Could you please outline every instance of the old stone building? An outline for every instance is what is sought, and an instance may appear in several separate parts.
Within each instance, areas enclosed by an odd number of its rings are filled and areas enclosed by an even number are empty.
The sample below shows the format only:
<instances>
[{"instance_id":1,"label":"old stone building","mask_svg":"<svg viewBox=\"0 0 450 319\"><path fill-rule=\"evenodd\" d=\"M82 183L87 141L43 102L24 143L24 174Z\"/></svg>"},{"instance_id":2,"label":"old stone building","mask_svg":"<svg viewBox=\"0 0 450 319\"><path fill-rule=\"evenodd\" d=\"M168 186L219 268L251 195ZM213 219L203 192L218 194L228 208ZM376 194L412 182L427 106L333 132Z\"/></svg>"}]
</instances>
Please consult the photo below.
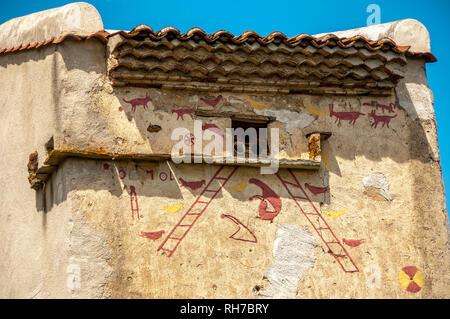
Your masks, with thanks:
<instances>
[{"instance_id":1,"label":"old stone building","mask_svg":"<svg viewBox=\"0 0 450 319\"><path fill-rule=\"evenodd\" d=\"M224 30L209 34L196 27L184 33L170 27L157 31L143 24L130 31L105 31L98 11L87 3L77 3L11 20L0 26L1 173L0 192L0 298L449 298L450 292L449 228L441 170L432 95L427 84L425 63L437 61L431 52L427 29L417 20L406 20L330 34L312 36L304 34L289 38L277 31L263 37L251 31L235 36ZM257 131L256 143L227 140L231 127ZM181 148L186 163L180 163L172 152L177 145ZM245 155L236 162L229 161L242 147ZM205 150L223 138L223 149ZM264 173L274 162L280 169Z\"/></svg>"}]
</instances>

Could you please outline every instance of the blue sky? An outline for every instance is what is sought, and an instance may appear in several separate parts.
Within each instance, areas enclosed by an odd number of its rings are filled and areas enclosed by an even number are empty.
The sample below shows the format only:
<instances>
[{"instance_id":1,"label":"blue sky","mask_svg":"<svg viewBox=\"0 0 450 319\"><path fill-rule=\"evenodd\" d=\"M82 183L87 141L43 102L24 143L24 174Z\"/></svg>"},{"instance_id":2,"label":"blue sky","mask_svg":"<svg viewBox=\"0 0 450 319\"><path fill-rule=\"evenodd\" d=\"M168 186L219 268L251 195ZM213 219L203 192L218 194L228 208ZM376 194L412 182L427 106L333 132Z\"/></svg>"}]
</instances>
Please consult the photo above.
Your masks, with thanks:
<instances>
[{"instance_id":1,"label":"blue sky","mask_svg":"<svg viewBox=\"0 0 450 319\"><path fill-rule=\"evenodd\" d=\"M443 174L446 189L450 191L450 137L450 125L445 124L450 118L450 112L446 104L450 99L450 91L446 82L446 72L450 70L450 42L447 34L450 30L450 0L407 0L384 0L358 1L354 0L286 1L282 0L272 1L217 1L173 0L169 1L117 0L93 0L88 2L95 6L101 15L106 29L116 29L129 30L140 24L146 24L152 27L155 31L167 26L173 26L184 32L193 27L200 27L209 33L222 29L238 35L247 30L252 30L264 36L273 31L280 31L289 36L304 33L313 34L364 27L368 16L366 9L369 4L377 4L381 9L381 23L408 18L413 18L422 22L430 32L432 51L439 61L427 65L427 73L430 86L434 94ZM0 0L0 24L12 18L47 9L64 5L73 1L40 0L38 1L12 0ZM449 197L446 203L450 203Z\"/></svg>"}]
</instances>

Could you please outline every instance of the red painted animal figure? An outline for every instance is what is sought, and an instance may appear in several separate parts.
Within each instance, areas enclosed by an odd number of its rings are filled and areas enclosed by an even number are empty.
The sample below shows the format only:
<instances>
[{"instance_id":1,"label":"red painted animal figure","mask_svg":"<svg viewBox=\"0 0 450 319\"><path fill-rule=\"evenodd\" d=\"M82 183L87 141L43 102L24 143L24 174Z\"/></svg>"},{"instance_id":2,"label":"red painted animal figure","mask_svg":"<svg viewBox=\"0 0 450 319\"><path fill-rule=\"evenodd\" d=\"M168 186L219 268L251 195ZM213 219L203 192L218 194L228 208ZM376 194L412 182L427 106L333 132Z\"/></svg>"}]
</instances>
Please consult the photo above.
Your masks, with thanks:
<instances>
[{"instance_id":1,"label":"red painted animal figure","mask_svg":"<svg viewBox=\"0 0 450 319\"><path fill-rule=\"evenodd\" d=\"M177 121L180 117L183 121L184 120L183 116L186 114L188 114L193 120L193 112L196 110L194 109L174 109L173 111L172 109L172 114L176 113L177 115Z\"/></svg>"},{"instance_id":2,"label":"red painted animal figure","mask_svg":"<svg viewBox=\"0 0 450 319\"><path fill-rule=\"evenodd\" d=\"M362 244L363 243L365 243L365 239L355 240L348 240L344 238L343 239L342 241L345 243L343 244L345 244L352 248L356 247Z\"/></svg>"},{"instance_id":3,"label":"red painted animal figure","mask_svg":"<svg viewBox=\"0 0 450 319\"><path fill-rule=\"evenodd\" d=\"M160 238L165 232L164 230L160 230L162 231L152 232L141 232L141 237L147 238L151 240L156 240Z\"/></svg>"},{"instance_id":4,"label":"red painted animal figure","mask_svg":"<svg viewBox=\"0 0 450 319\"><path fill-rule=\"evenodd\" d=\"M205 103L209 105L214 107L223 99L222 95L217 96L215 99L208 100L210 99L200 98L200 100L201 100Z\"/></svg>"},{"instance_id":5,"label":"red painted animal figure","mask_svg":"<svg viewBox=\"0 0 450 319\"><path fill-rule=\"evenodd\" d=\"M329 187L319 187L311 185L307 183L305 183L305 187L313 194L316 195L324 193L328 191L329 189Z\"/></svg>"},{"instance_id":6,"label":"red painted animal figure","mask_svg":"<svg viewBox=\"0 0 450 319\"><path fill-rule=\"evenodd\" d=\"M248 182L254 184L262 189L262 195L256 195L252 196L249 200L251 201L256 198L261 200L259 207L259 215L262 220L273 220L280 212L282 207L282 203L280 197L269 187L260 180L254 178L250 178ZM270 203L274 210L272 211L267 210L268 204Z\"/></svg>"},{"instance_id":7,"label":"red painted animal figure","mask_svg":"<svg viewBox=\"0 0 450 319\"><path fill-rule=\"evenodd\" d=\"M381 126L383 127L386 125L389 129L389 124L391 119L396 117L397 115L396 113L394 116L382 115L377 115L375 114L375 110L372 110L368 116L373 118L374 122L371 125L371 127L376 128L379 122L380 124L380 121L383 125Z\"/></svg>"},{"instance_id":8,"label":"red painted animal figure","mask_svg":"<svg viewBox=\"0 0 450 319\"><path fill-rule=\"evenodd\" d=\"M193 190L195 190L201 187L206 184L205 180L189 182L186 181L180 177L179 180L181 184L182 187L187 187Z\"/></svg>"},{"instance_id":9,"label":"red painted animal figure","mask_svg":"<svg viewBox=\"0 0 450 319\"><path fill-rule=\"evenodd\" d=\"M220 135L221 136L223 136L223 131L216 125L215 124L203 123L202 126L202 130L204 131L206 130L210 130Z\"/></svg>"},{"instance_id":10,"label":"red painted animal figure","mask_svg":"<svg viewBox=\"0 0 450 319\"><path fill-rule=\"evenodd\" d=\"M386 105L378 104L379 107L381 107L383 114L385 109L389 112L387 113L395 113L393 109L395 108L395 104L391 103L388 105Z\"/></svg>"},{"instance_id":11,"label":"red painted animal figure","mask_svg":"<svg viewBox=\"0 0 450 319\"><path fill-rule=\"evenodd\" d=\"M395 104L391 103L388 105L379 104L374 102L375 103L363 103L364 106L368 106L375 107L377 111L379 107L380 109L381 107L383 114L385 109L386 111L387 109L388 113L394 113Z\"/></svg>"},{"instance_id":12,"label":"red painted animal figure","mask_svg":"<svg viewBox=\"0 0 450 319\"><path fill-rule=\"evenodd\" d=\"M253 243L257 243L257 239L255 235L241 222L235 217L231 215L227 215L223 214L221 216L222 219L226 218L230 220L234 223L239 227L229 238L240 241L250 242ZM252 239L245 239L245 234L241 237L235 237L236 234L240 232L241 228L241 227L246 230L247 230L248 234L249 234L254 238Z\"/></svg>"},{"instance_id":13,"label":"red painted animal figure","mask_svg":"<svg viewBox=\"0 0 450 319\"><path fill-rule=\"evenodd\" d=\"M329 107L330 111L330 117L336 116L336 120L335 123L338 123L338 126L342 125L341 124L341 120L345 120L349 121L349 124L354 125L356 121L361 115L365 115L364 113L356 112L334 112L334 105L330 103Z\"/></svg>"},{"instance_id":14,"label":"red painted animal figure","mask_svg":"<svg viewBox=\"0 0 450 319\"><path fill-rule=\"evenodd\" d=\"M148 93L147 93L145 97L143 98L136 98L128 101L125 99L123 99L125 102L131 104L133 113L136 109L136 106L142 105L145 108L143 109L147 109L147 105L149 101L153 101L152 100Z\"/></svg>"}]
</instances>

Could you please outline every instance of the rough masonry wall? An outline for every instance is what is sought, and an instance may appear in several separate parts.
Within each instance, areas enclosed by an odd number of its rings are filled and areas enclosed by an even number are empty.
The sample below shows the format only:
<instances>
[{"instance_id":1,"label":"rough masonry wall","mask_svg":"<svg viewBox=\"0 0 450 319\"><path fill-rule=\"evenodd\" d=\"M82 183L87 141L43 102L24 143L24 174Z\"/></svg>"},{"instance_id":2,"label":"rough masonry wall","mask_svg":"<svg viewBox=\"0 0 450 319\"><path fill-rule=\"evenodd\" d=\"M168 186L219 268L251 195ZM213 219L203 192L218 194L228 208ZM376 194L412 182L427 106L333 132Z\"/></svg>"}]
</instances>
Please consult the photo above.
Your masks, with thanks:
<instances>
[{"instance_id":1,"label":"rough masonry wall","mask_svg":"<svg viewBox=\"0 0 450 319\"><path fill-rule=\"evenodd\" d=\"M281 258L294 261L292 266L297 272L285 286L291 292L292 279L298 280L295 296L299 298L364 297L387 298L445 297L448 293L448 277L442 264L448 264L448 222L445 209L439 163L433 160L433 147L429 145L427 135L435 126L431 123L412 119L395 98L311 96L248 96L236 94L224 95L215 108L225 107L240 112L251 112L252 101L260 101L277 116L281 106L299 113L307 112L314 118L310 124L295 129L293 135L286 131L287 124L277 120L272 124L280 127L282 141L302 141L290 145L304 143L304 135L313 131L332 132L332 136L324 142L322 152L323 164L318 172L294 171L299 182L336 236L343 244L359 271L350 273L343 270L275 175L260 175L258 168L238 168L192 229L181 242L171 257L165 252L158 249L220 167L204 165L176 165L170 162L157 163L93 161L85 162L71 160L70 165L82 167L87 173L75 176L70 192L82 214L93 226L106 234L112 254L108 264L113 270L105 289L107 295L113 297L158 297L241 298L266 297L279 278L270 273L271 265L278 265L277 230L281 227L298 227L307 234L299 248L305 256L306 264L302 264L295 256ZM193 119L185 115L183 119L171 112L176 102L190 109L216 97L179 91L162 91L139 88L123 88L124 94L104 98L114 103L99 104L103 110L100 114L127 124L114 127L125 140L132 128L145 143L160 140L161 146L170 145L169 134L172 127L192 125ZM152 100L135 108L122 99L144 98L147 94ZM164 134L152 133L145 129L149 124L162 126ZM410 273L419 270L412 285L404 279L404 272ZM290 174L286 170L280 170L280 175L288 180ZM309 205L307 200L298 200L302 208ZM353 120L348 118L349 113L358 115ZM233 106L229 101L243 101Z\"/></svg>"}]
</instances>

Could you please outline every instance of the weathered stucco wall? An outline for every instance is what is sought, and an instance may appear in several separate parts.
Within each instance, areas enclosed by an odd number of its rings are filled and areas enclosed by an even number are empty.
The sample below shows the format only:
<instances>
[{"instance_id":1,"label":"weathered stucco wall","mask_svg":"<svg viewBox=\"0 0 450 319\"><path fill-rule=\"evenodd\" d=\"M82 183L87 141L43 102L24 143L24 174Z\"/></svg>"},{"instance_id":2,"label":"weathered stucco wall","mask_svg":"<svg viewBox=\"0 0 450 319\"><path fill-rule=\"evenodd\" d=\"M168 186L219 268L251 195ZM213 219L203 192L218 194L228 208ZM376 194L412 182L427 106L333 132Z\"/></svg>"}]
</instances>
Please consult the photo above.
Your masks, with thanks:
<instances>
[{"instance_id":1,"label":"weathered stucco wall","mask_svg":"<svg viewBox=\"0 0 450 319\"><path fill-rule=\"evenodd\" d=\"M448 298L450 294L448 221L439 158L432 94L427 85L423 57L409 57L401 80L391 96L378 96L211 92L112 86L107 73L107 46L96 39L82 41L71 40L38 49L0 55L0 86L2 125L2 178L0 182L0 253L0 296L7 298L274 298ZM230 112L250 116L267 116L273 118L268 127L280 128L280 155L284 158L309 158L307 133L331 131L332 136L321 142L321 161L319 170L292 169L304 192L293 193L307 198L295 202L279 178L294 182L288 170L280 168L279 175L260 175L260 168L225 166L218 174L230 180L211 180L221 166L202 164L175 164L171 161L120 160L71 157L61 161L40 190L30 189L27 179L28 154L38 151L40 167L49 153L44 144L53 136L55 149L78 151L84 156L116 153L133 155L169 153L175 142L169 138L175 127L193 128L195 118L223 129L231 125L228 117L203 117L190 112L194 111ZM170 233L204 189L217 189L224 185L170 257L167 251L161 250L167 237L183 237L183 232ZM328 242L338 240L348 253L342 268L317 232ZM319 210L321 215L304 215L299 206L307 213ZM145 99L139 106L129 102L137 98ZM208 202L213 192L199 200ZM355 114L352 122L344 114ZM176 112L187 109L182 117Z\"/></svg>"},{"instance_id":2,"label":"weathered stucco wall","mask_svg":"<svg viewBox=\"0 0 450 319\"><path fill-rule=\"evenodd\" d=\"M38 160L41 166L47 155L46 143L54 136L55 142L64 130L64 122L68 120L66 108L73 110L78 106L82 107L84 99L93 88L89 79L104 76L104 56L105 48L95 40L83 42L69 40L59 45L48 46L37 50L27 50L12 54L0 55L0 78L3 83L0 88L2 125L0 127L2 139L0 143L3 154L0 159L3 168L0 183L1 201L1 213L0 233L2 244L0 248L1 259L0 264L1 276L0 295L5 298L66 297L71 297L71 292L66 288L67 268L74 256L73 251L80 253L81 246L73 243L78 235L80 226L75 215L67 214L72 210L70 201L66 200L63 186L68 177L60 170L54 174L44 188L37 191L31 189L27 179L27 166L30 153L37 151L39 156ZM79 13L79 7L60 9L52 12L52 19L42 17L42 21L51 20L56 23L52 26L46 23L46 31L50 38L59 36L60 28L68 31L75 26L74 33L87 25L64 17L74 11ZM16 32L31 28L23 38L14 37L15 40L33 41L43 40L32 36L36 34L36 20L26 18L28 22L14 28ZM0 41L3 48L11 38L2 38L6 34L12 35L4 30L10 27L11 23L0 26L2 37ZM72 113L72 120L83 116L87 112L83 110L76 115ZM104 27L98 25L91 18L91 26L95 26L96 31ZM85 296L96 296L95 289Z\"/></svg>"},{"instance_id":3,"label":"weathered stucco wall","mask_svg":"<svg viewBox=\"0 0 450 319\"><path fill-rule=\"evenodd\" d=\"M321 186L329 186L330 194L309 195L317 208L321 208L327 222L340 240L364 240L360 247L346 248L361 272L345 273L327 251L312 227L296 206L275 175L260 175L258 168L239 168L227 183L222 194L217 197L171 258L157 252L158 246L199 194L201 188L194 190L182 186L177 180L208 182L219 166L138 163L96 162L79 164L89 171L75 180L77 198L89 221L109 233L113 252L111 266L115 271L107 286L114 297L255 297L270 284L264 277L271 278L268 274L269 266L278 262L273 255L277 229L284 225L300 227L317 241L312 247L307 246L303 253L314 260L298 281L297 297L325 298L332 297L418 297L402 289L398 281L398 273L404 266L414 265L420 270L426 279L419 296L424 297L447 296L448 280L442 262L448 262L447 239L447 220L439 164L430 157L432 153L420 122L411 120L403 109L395 109L396 116L388 126L371 127L368 117L363 117L352 126L345 122L338 126L330 116L319 116L307 129L320 128L334 133L325 143L323 151L323 165L318 173L294 171L300 183ZM282 205L280 213L272 221L262 220L258 214L259 201L249 201L250 197L261 194L261 189L248 182L254 177L270 187L280 198ZM343 110L356 111L367 114L371 107L361 106L359 99L320 98L316 97L314 105L327 105L332 102ZM257 243L230 239L237 226L228 220L220 218L222 214L231 215L247 226L257 239ZM141 217L132 216L130 197L130 186L135 187ZM135 118L147 119L152 117L150 103L148 109L129 113ZM157 232L164 231L161 237L152 240L141 236L143 232ZM163 127L170 126L163 116L151 122ZM380 287L366 283L379 272ZM246 239L253 239L249 233L242 229L239 235ZM304 264L296 263L294 269L301 275ZM295 236L289 234L284 244L296 242ZM134 89L136 96L144 96L145 89ZM121 114L114 105L110 111ZM298 130L297 135L304 136L306 131ZM301 102L304 97L289 97ZM157 96L158 92L152 92L149 96ZM279 173L287 177L285 169ZM435 266L428 260L436 260ZM234 99L243 98L233 94ZM436 237L439 228L441 236Z\"/></svg>"}]
</instances>

